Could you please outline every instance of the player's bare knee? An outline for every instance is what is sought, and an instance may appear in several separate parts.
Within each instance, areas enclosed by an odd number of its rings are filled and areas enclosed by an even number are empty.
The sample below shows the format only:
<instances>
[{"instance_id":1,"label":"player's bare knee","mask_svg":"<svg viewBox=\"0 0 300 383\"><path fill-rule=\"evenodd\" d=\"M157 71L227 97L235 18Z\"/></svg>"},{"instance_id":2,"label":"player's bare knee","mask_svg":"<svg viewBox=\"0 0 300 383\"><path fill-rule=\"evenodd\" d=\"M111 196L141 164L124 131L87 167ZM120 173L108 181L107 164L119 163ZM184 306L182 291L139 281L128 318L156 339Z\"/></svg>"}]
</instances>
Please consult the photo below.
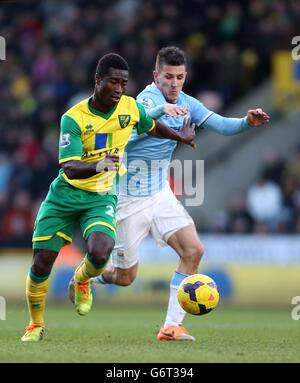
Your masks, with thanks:
<instances>
[{"instance_id":1,"label":"player's bare knee","mask_svg":"<svg viewBox=\"0 0 300 383\"><path fill-rule=\"evenodd\" d=\"M32 270L33 274L39 277L43 277L49 275L51 272L54 263L57 256L57 253L53 251L48 250L44 250L40 249L42 250L35 250L34 253L33 261L32 266Z\"/></svg>"},{"instance_id":2,"label":"player's bare knee","mask_svg":"<svg viewBox=\"0 0 300 383\"><path fill-rule=\"evenodd\" d=\"M129 274L127 274L120 276L118 279L118 285L125 287L131 285L135 278L131 278L133 277Z\"/></svg>"},{"instance_id":3,"label":"player's bare knee","mask_svg":"<svg viewBox=\"0 0 300 383\"><path fill-rule=\"evenodd\" d=\"M95 263L102 264L106 262L108 260L113 249L113 244L105 243L104 243L99 246L90 248L88 251L89 254L91 258Z\"/></svg>"},{"instance_id":4,"label":"player's bare knee","mask_svg":"<svg viewBox=\"0 0 300 383\"><path fill-rule=\"evenodd\" d=\"M103 248L93 249L93 248L88 251L88 253L92 262L94 262L98 264L102 264L106 262L109 258L113 247L112 248L102 247Z\"/></svg>"},{"instance_id":5,"label":"player's bare knee","mask_svg":"<svg viewBox=\"0 0 300 383\"><path fill-rule=\"evenodd\" d=\"M185 249L184 253L183 254L183 258L191 263L192 263L197 266L201 260L202 257L204 253L204 248L202 244L200 243L189 247L190 248Z\"/></svg>"},{"instance_id":6,"label":"player's bare knee","mask_svg":"<svg viewBox=\"0 0 300 383\"><path fill-rule=\"evenodd\" d=\"M102 264L106 262L109 258L112 251L114 247L114 241L110 238L106 237L108 238L103 237L102 240L98 240L88 241L87 246L87 250L90 257L92 261L98 264Z\"/></svg>"},{"instance_id":7,"label":"player's bare knee","mask_svg":"<svg viewBox=\"0 0 300 383\"><path fill-rule=\"evenodd\" d=\"M200 243L197 245L198 253L200 257L199 262L203 256L205 251L204 247L202 243Z\"/></svg>"},{"instance_id":8,"label":"player's bare knee","mask_svg":"<svg viewBox=\"0 0 300 383\"><path fill-rule=\"evenodd\" d=\"M40 261L37 261L32 264L32 268L31 269L34 275L38 277L44 277L50 274L51 270L51 269L52 268L47 265L43 265L45 264L38 262Z\"/></svg>"},{"instance_id":9,"label":"player's bare knee","mask_svg":"<svg viewBox=\"0 0 300 383\"><path fill-rule=\"evenodd\" d=\"M126 269L118 268L116 270L116 281L115 283L121 286L128 286L132 284L136 277L137 273L137 264L133 266Z\"/></svg>"}]
</instances>

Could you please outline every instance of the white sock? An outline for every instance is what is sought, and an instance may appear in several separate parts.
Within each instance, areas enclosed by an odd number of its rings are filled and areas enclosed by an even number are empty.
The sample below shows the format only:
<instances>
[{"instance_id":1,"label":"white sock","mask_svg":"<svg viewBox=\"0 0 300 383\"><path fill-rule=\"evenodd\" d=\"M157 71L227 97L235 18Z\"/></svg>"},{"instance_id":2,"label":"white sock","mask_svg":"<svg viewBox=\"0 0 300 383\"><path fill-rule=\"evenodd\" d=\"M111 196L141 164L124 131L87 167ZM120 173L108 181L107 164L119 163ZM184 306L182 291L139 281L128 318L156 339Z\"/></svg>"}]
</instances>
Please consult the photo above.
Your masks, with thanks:
<instances>
[{"instance_id":1,"label":"white sock","mask_svg":"<svg viewBox=\"0 0 300 383\"><path fill-rule=\"evenodd\" d=\"M174 325L181 325L186 313L181 307L178 301L177 294L178 288L182 280L186 278L188 276L185 274L183 274L179 272L175 272L172 277L171 281L170 282L170 294L166 318L163 328L168 327Z\"/></svg>"},{"instance_id":2,"label":"white sock","mask_svg":"<svg viewBox=\"0 0 300 383\"><path fill-rule=\"evenodd\" d=\"M107 283L103 277L101 273L99 276L93 278L93 282L95 283L102 284L107 284Z\"/></svg>"}]
</instances>

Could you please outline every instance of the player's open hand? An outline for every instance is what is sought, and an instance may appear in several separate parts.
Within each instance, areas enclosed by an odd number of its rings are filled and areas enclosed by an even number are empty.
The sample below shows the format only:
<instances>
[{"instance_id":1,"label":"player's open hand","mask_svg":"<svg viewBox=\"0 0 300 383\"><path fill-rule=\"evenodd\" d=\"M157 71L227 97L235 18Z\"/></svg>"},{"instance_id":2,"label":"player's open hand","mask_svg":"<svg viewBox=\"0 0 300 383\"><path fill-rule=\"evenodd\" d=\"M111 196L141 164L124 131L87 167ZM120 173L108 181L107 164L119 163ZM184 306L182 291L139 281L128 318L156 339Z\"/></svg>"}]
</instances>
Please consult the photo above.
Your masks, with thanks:
<instances>
[{"instance_id":1,"label":"player's open hand","mask_svg":"<svg viewBox=\"0 0 300 383\"><path fill-rule=\"evenodd\" d=\"M258 108L253 110L248 110L247 115L247 119L248 123L252 126L258 126L269 122L271 117L260 108Z\"/></svg>"},{"instance_id":2,"label":"player's open hand","mask_svg":"<svg viewBox=\"0 0 300 383\"><path fill-rule=\"evenodd\" d=\"M182 128L179 131L181 138L181 142L182 142L191 146L196 149L196 145L194 141L193 141L195 137L195 123L191 124L191 119L189 118L185 118L184 121Z\"/></svg>"},{"instance_id":3,"label":"player's open hand","mask_svg":"<svg viewBox=\"0 0 300 383\"><path fill-rule=\"evenodd\" d=\"M164 105L164 113L167 115L174 117L179 116L183 116L187 114L188 112L188 107L181 107L174 104L172 104L168 103Z\"/></svg>"},{"instance_id":4,"label":"player's open hand","mask_svg":"<svg viewBox=\"0 0 300 383\"><path fill-rule=\"evenodd\" d=\"M120 158L119 156L107 154L104 159L99 160L97 164L97 172L99 172L106 171L104 172L111 171L116 171L119 169L120 163Z\"/></svg>"}]
</instances>

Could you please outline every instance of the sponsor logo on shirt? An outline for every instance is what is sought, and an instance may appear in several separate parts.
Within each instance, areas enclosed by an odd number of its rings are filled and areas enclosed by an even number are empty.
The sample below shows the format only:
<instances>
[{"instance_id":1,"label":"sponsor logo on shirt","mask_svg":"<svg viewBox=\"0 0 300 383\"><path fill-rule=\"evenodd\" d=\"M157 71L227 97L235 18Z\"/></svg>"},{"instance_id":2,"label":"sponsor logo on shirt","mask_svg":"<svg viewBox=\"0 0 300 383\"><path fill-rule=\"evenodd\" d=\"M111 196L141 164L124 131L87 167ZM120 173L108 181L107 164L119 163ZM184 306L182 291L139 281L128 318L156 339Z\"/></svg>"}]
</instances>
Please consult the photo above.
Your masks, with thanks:
<instances>
[{"instance_id":1,"label":"sponsor logo on shirt","mask_svg":"<svg viewBox=\"0 0 300 383\"><path fill-rule=\"evenodd\" d=\"M109 154L112 155L118 155L120 151L120 148L118 147L104 151L87 151L82 154L81 158L83 159L93 157L103 158L107 155Z\"/></svg>"},{"instance_id":2,"label":"sponsor logo on shirt","mask_svg":"<svg viewBox=\"0 0 300 383\"><path fill-rule=\"evenodd\" d=\"M89 124L85 126L85 130L84 134L89 134L94 132L94 129L92 125L90 124Z\"/></svg>"},{"instance_id":3,"label":"sponsor logo on shirt","mask_svg":"<svg viewBox=\"0 0 300 383\"><path fill-rule=\"evenodd\" d=\"M141 104L146 107L149 108L153 107L154 105L154 101L153 103L152 99L145 97L141 99Z\"/></svg>"}]
</instances>

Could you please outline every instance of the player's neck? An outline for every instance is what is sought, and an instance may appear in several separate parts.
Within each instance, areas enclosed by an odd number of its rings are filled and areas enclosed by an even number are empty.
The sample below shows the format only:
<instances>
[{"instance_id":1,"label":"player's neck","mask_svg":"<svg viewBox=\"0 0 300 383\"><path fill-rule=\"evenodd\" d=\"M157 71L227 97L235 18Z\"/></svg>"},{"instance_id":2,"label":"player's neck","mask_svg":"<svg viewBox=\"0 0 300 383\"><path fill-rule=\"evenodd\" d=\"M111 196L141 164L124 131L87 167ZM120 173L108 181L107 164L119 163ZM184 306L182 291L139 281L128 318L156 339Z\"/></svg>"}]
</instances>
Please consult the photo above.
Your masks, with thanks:
<instances>
[{"instance_id":1,"label":"player's neck","mask_svg":"<svg viewBox=\"0 0 300 383\"><path fill-rule=\"evenodd\" d=\"M114 107L112 106L108 106L101 102L94 94L90 100L89 102L91 107L102 113L106 114Z\"/></svg>"}]
</instances>

